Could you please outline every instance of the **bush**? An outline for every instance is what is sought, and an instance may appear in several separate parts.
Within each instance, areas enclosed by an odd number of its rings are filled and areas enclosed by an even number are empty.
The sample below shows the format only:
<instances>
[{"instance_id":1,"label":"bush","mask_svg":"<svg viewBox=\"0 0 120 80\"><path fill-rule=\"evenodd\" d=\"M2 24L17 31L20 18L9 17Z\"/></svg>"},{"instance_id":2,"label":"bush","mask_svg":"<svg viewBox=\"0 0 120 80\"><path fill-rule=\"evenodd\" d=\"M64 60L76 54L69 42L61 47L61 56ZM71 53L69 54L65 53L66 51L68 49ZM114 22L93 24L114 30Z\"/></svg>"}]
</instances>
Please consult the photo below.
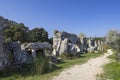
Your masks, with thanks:
<instances>
[{"instance_id":1,"label":"bush","mask_svg":"<svg viewBox=\"0 0 120 80\"><path fill-rule=\"evenodd\" d=\"M37 58L35 62L34 64L33 62L33 65L31 69L31 72L33 72L33 74L38 74L36 75L41 74L42 74L53 71L56 67L54 64L50 63L49 62L49 58L47 57L45 58Z\"/></svg>"},{"instance_id":2,"label":"bush","mask_svg":"<svg viewBox=\"0 0 120 80\"><path fill-rule=\"evenodd\" d=\"M120 32L112 30L110 31L109 31L107 36L106 37L106 43L107 41L108 45L112 46L110 47L114 49L115 51L116 49L116 58L119 62L120 60Z\"/></svg>"},{"instance_id":3,"label":"bush","mask_svg":"<svg viewBox=\"0 0 120 80\"><path fill-rule=\"evenodd\" d=\"M4 70L0 71L0 77L6 77L14 75L18 75L17 74L21 76L37 75L40 75L46 73L51 72L56 69L57 69L57 66L55 64L51 63L50 64L49 57L45 57L41 56L38 57L37 55L36 61L28 64L23 64L22 66L19 70L11 69L8 67L7 66Z\"/></svg>"}]
</instances>

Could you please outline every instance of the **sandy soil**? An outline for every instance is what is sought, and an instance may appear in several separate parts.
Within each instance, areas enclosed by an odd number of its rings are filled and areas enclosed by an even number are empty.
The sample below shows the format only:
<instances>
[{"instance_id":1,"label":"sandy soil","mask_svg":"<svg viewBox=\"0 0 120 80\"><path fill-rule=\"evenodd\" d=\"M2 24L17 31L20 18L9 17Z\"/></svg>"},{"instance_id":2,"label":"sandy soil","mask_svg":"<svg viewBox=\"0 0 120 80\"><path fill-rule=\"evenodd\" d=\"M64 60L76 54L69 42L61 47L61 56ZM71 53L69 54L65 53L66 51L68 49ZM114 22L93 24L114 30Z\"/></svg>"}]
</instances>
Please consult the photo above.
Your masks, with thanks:
<instances>
[{"instance_id":1,"label":"sandy soil","mask_svg":"<svg viewBox=\"0 0 120 80\"><path fill-rule=\"evenodd\" d=\"M96 80L97 77L96 76L103 72L103 70L102 66L110 62L110 60L106 57L112 54L113 53L109 48L108 52L101 56L93 59L87 60L89 61L84 64L80 65L76 65L68 69L66 69L59 74L58 76L54 76L52 80Z\"/></svg>"}]
</instances>

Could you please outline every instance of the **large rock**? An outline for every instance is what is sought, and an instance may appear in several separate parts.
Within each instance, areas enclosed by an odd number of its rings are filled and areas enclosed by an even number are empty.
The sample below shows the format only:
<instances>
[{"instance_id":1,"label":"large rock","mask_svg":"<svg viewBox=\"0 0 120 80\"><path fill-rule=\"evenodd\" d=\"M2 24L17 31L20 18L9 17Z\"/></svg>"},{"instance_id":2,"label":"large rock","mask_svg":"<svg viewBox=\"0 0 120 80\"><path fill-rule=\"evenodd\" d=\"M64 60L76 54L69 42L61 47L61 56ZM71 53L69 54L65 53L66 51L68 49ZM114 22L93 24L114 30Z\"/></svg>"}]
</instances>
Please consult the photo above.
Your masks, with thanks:
<instances>
[{"instance_id":1,"label":"large rock","mask_svg":"<svg viewBox=\"0 0 120 80\"><path fill-rule=\"evenodd\" d=\"M53 54L57 56L64 54L78 54L76 53L80 52L80 50L78 46L77 45L79 44L79 40L77 36L78 35L68 33L63 31L64 32L61 32L56 30L54 31L53 42Z\"/></svg>"},{"instance_id":2,"label":"large rock","mask_svg":"<svg viewBox=\"0 0 120 80\"><path fill-rule=\"evenodd\" d=\"M89 53L90 51L90 53L95 51L95 47L94 40L90 38L88 40L88 49L87 49Z\"/></svg>"},{"instance_id":3,"label":"large rock","mask_svg":"<svg viewBox=\"0 0 120 80\"><path fill-rule=\"evenodd\" d=\"M25 43L21 45L21 49L24 50L26 50L28 53L28 55L30 51L31 55L34 59L35 61L36 57L36 54L37 50L41 49L45 50L44 51L45 56L47 53L50 54L52 50L52 45L50 43L46 42L36 42L32 43Z\"/></svg>"},{"instance_id":4,"label":"large rock","mask_svg":"<svg viewBox=\"0 0 120 80\"><path fill-rule=\"evenodd\" d=\"M3 43L3 39L2 30L6 28L8 25L9 23L10 22L2 17L0 17L0 70L4 68L7 64L8 62L7 58L7 54L5 50L5 47Z\"/></svg>"},{"instance_id":5,"label":"large rock","mask_svg":"<svg viewBox=\"0 0 120 80\"><path fill-rule=\"evenodd\" d=\"M8 55L9 65L8 66L15 69L16 67L17 69L20 68L23 63L27 63L27 59L29 62L28 57L29 56L25 50L21 50L21 46L20 48L21 44L18 40L18 42L12 42L7 45L9 47L7 47L9 52Z\"/></svg>"},{"instance_id":6,"label":"large rock","mask_svg":"<svg viewBox=\"0 0 120 80\"><path fill-rule=\"evenodd\" d=\"M99 40L97 41L93 40L95 39L89 38L88 41L88 50L87 48L88 52L94 52L100 50L98 51L103 51L103 42Z\"/></svg>"},{"instance_id":7,"label":"large rock","mask_svg":"<svg viewBox=\"0 0 120 80\"><path fill-rule=\"evenodd\" d=\"M20 49L20 47L18 51L18 46L21 47L19 45L15 45L17 43L9 44L7 44L3 42L3 36L2 31L8 27L10 26L8 25L14 24L18 24L13 21L6 19L5 19L2 17L0 17L0 70L1 70L6 66L11 65L11 63L10 59L12 55L11 52L15 53L13 55L13 56L16 61L15 64L18 60L18 64L20 60L21 62L20 58L24 56L21 55ZM15 46L13 47L12 48L13 45Z\"/></svg>"},{"instance_id":8,"label":"large rock","mask_svg":"<svg viewBox=\"0 0 120 80\"><path fill-rule=\"evenodd\" d=\"M82 53L87 52L88 47L87 38L80 38L80 49Z\"/></svg>"},{"instance_id":9,"label":"large rock","mask_svg":"<svg viewBox=\"0 0 120 80\"><path fill-rule=\"evenodd\" d=\"M98 41L98 46L97 50L103 51L103 41Z\"/></svg>"},{"instance_id":10,"label":"large rock","mask_svg":"<svg viewBox=\"0 0 120 80\"><path fill-rule=\"evenodd\" d=\"M21 45L21 49L24 50L28 48L29 49L37 50L40 49L52 49L52 45L50 43L46 42L35 42L33 43L26 43Z\"/></svg>"}]
</instances>

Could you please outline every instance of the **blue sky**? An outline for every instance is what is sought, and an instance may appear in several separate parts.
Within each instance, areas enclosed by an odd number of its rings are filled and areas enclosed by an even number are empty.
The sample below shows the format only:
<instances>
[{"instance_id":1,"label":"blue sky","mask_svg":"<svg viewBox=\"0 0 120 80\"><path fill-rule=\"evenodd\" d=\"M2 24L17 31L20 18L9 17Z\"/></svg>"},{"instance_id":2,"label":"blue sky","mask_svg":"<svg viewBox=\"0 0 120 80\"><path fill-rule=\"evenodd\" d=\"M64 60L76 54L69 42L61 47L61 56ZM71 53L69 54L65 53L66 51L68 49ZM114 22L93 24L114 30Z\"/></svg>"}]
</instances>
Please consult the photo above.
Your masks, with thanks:
<instances>
[{"instance_id":1,"label":"blue sky","mask_svg":"<svg viewBox=\"0 0 120 80\"><path fill-rule=\"evenodd\" d=\"M35 27L42 27L47 31L48 31L50 38L53 34L54 29L57 29L61 31L65 31L76 34L83 33L87 35L88 36L93 36L91 37L98 36L104 36L108 30L112 29L116 29L119 30L120 28L120 0L0 0L0 16L4 16L4 17L15 21L19 23L21 22L31 29L32 29Z\"/></svg>"}]
</instances>

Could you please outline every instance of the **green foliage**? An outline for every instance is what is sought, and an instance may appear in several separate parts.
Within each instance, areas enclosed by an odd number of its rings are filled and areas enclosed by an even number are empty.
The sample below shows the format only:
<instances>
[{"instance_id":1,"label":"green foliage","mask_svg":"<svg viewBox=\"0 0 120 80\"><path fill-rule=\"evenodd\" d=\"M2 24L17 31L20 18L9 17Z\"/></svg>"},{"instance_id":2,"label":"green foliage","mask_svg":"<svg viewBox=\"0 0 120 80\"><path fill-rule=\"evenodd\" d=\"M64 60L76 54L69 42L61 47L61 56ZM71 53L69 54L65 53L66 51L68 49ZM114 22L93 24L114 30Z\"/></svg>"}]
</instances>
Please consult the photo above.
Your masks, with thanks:
<instances>
[{"instance_id":1,"label":"green foliage","mask_svg":"<svg viewBox=\"0 0 120 80\"><path fill-rule=\"evenodd\" d=\"M21 23L19 24L13 24L8 27L3 31L4 39L5 43L7 40L7 42L11 41L15 41L26 42L28 39L28 32L26 31L29 31L27 27L23 26L25 25Z\"/></svg>"},{"instance_id":2,"label":"green foliage","mask_svg":"<svg viewBox=\"0 0 120 80\"><path fill-rule=\"evenodd\" d=\"M48 67L51 67L51 64L47 63L49 62L49 59L48 58L44 58L40 57L42 58L37 58L35 62L34 64L33 62L33 65L31 69L31 72L34 74L40 75L41 74L46 73L53 70L50 70L52 69Z\"/></svg>"},{"instance_id":3,"label":"green foliage","mask_svg":"<svg viewBox=\"0 0 120 80\"><path fill-rule=\"evenodd\" d=\"M77 36L80 38L85 38L87 36L83 33L81 33Z\"/></svg>"},{"instance_id":4,"label":"green foliage","mask_svg":"<svg viewBox=\"0 0 120 80\"><path fill-rule=\"evenodd\" d=\"M82 53L81 58L76 58L71 60L69 59L65 60L65 62L60 64L57 64L57 68L58 67L57 70L53 71L55 68L56 70L56 66L53 64L46 64L50 66L46 67L47 70L43 69L42 73L43 73L45 72L43 71L49 72L51 73L43 74L38 75L40 74L39 73L41 73L40 71L42 70L39 68L40 63L42 66L46 66L43 64L42 65L40 60L37 60L37 64L35 62L34 64L36 64L37 65L33 65L33 63L32 64L26 65L24 65L22 70L21 70L16 73L14 71L14 74L13 74L9 72L9 74L12 76L8 76L0 78L0 80L47 80L51 78L51 76L54 76L61 72L63 70L77 64L82 64L88 61L89 59L94 58L100 56L102 52L98 52L100 53L93 53L83 54ZM35 69L35 67L38 67L38 69ZM7 73L6 71L5 75ZM38 73L37 75L36 73L37 73ZM48 58L47 59L48 61Z\"/></svg>"},{"instance_id":5,"label":"green foliage","mask_svg":"<svg viewBox=\"0 0 120 80\"><path fill-rule=\"evenodd\" d=\"M111 49L111 46L107 44L103 44L102 46L105 52L107 52L108 49Z\"/></svg>"},{"instance_id":6,"label":"green foliage","mask_svg":"<svg viewBox=\"0 0 120 80\"><path fill-rule=\"evenodd\" d=\"M107 64L104 69L104 74L101 74L100 78L101 76L101 79L99 80L109 80L107 79L112 80L120 80L120 64L117 62L113 62L108 64Z\"/></svg>"},{"instance_id":7,"label":"green foliage","mask_svg":"<svg viewBox=\"0 0 120 80\"><path fill-rule=\"evenodd\" d=\"M48 33L42 28L36 28L30 31L27 27L23 26L25 25L21 23L22 24L13 24L6 28L3 32L4 38L4 42L17 41L19 41L23 43L24 42L41 42L48 41Z\"/></svg>"},{"instance_id":8,"label":"green foliage","mask_svg":"<svg viewBox=\"0 0 120 80\"><path fill-rule=\"evenodd\" d=\"M95 37L94 40L97 41L104 41L104 38L102 37Z\"/></svg>"},{"instance_id":9,"label":"green foliage","mask_svg":"<svg viewBox=\"0 0 120 80\"><path fill-rule=\"evenodd\" d=\"M120 80L120 62L116 61L115 56L116 56L115 53L114 54L109 56L108 58L112 59L113 61L110 63L104 66L104 73L103 73L98 76L98 80Z\"/></svg>"},{"instance_id":10,"label":"green foliage","mask_svg":"<svg viewBox=\"0 0 120 80\"><path fill-rule=\"evenodd\" d=\"M70 59L74 58L74 55L72 54L62 53L64 54L60 55L61 58L66 59Z\"/></svg>"},{"instance_id":11,"label":"green foliage","mask_svg":"<svg viewBox=\"0 0 120 80\"><path fill-rule=\"evenodd\" d=\"M48 36L47 30L46 32L44 28L35 28L31 30L30 31L28 27L27 27L22 23L17 23L13 21L7 19L3 19L5 18L0 16L0 19L4 21L6 26L7 26L2 32L4 36L3 35L4 39L4 42L19 41L23 43L26 42L40 42L49 41Z\"/></svg>"},{"instance_id":12,"label":"green foliage","mask_svg":"<svg viewBox=\"0 0 120 80\"><path fill-rule=\"evenodd\" d=\"M114 30L110 30L107 35L106 37L106 41L111 47L112 48L115 50L116 50L116 59L120 61L120 32Z\"/></svg>"},{"instance_id":13,"label":"green foliage","mask_svg":"<svg viewBox=\"0 0 120 80\"><path fill-rule=\"evenodd\" d=\"M30 65L30 69L29 69L32 74L34 75L38 75L46 73L51 72L58 67L55 66L55 64L51 63L50 64L49 57L45 56L45 54L44 54L42 49L39 50L38 50L36 54L37 54L37 56L35 62L31 63Z\"/></svg>"},{"instance_id":14,"label":"green foliage","mask_svg":"<svg viewBox=\"0 0 120 80\"><path fill-rule=\"evenodd\" d=\"M53 38L52 36L49 40L49 43L52 44L53 44Z\"/></svg>"},{"instance_id":15,"label":"green foliage","mask_svg":"<svg viewBox=\"0 0 120 80\"><path fill-rule=\"evenodd\" d=\"M41 42L48 41L48 33L42 28L34 28L36 29L32 29L30 32L31 41L34 42Z\"/></svg>"},{"instance_id":16,"label":"green foliage","mask_svg":"<svg viewBox=\"0 0 120 80\"><path fill-rule=\"evenodd\" d=\"M24 80L24 77L34 76L38 76L36 75L40 76L40 75L54 71L56 68L57 70L57 66L54 64L49 62L49 57L41 56L43 55L37 55L36 61L28 64L23 64L21 69L17 70L11 69L7 67L3 70L1 71L0 72L0 80L4 80L5 79L6 80L6 78L9 80L10 79L11 80L15 80L19 78L21 78L18 80ZM12 58L12 55L8 56L11 58ZM13 76L14 76L14 78L10 78Z\"/></svg>"}]
</instances>

